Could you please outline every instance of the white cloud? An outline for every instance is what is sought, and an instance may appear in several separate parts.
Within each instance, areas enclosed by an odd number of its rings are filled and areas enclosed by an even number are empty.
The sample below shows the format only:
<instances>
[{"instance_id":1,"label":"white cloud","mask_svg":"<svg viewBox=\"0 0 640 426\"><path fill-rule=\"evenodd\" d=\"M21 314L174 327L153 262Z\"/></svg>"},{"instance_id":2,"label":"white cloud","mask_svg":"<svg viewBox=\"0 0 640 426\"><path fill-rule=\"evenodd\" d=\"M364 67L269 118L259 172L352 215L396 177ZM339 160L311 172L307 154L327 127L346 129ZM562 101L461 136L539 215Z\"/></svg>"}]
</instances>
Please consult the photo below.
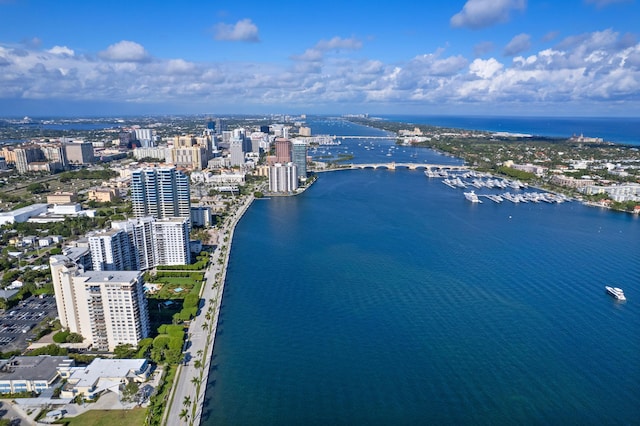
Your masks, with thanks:
<instances>
[{"instance_id":1,"label":"white cloud","mask_svg":"<svg viewBox=\"0 0 640 426\"><path fill-rule=\"evenodd\" d=\"M506 22L509 18L511 11L516 10L524 10L526 7L526 0L468 0L461 11L454 15L450 20L450 24L454 27L466 27L474 29L478 29L488 27L498 23Z\"/></svg>"},{"instance_id":2,"label":"white cloud","mask_svg":"<svg viewBox=\"0 0 640 426\"><path fill-rule=\"evenodd\" d=\"M258 27L249 19L243 19L233 24L219 23L214 26L215 33L214 37L216 40L229 41L259 42Z\"/></svg>"},{"instance_id":3,"label":"white cloud","mask_svg":"<svg viewBox=\"0 0 640 426\"><path fill-rule=\"evenodd\" d=\"M76 53L72 50L65 46L54 46L54 47L48 50L48 52L54 54L59 55L63 55L72 56Z\"/></svg>"},{"instance_id":4,"label":"white cloud","mask_svg":"<svg viewBox=\"0 0 640 426\"><path fill-rule=\"evenodd\" d=\"M523 34L516 35L505 47L503 52L505 56L513 56L521 53L527 50L531 47L531 39L530 35L522 33Z\"/></svg>"},{"instance_id":5,"label":"white cloud","mask_svg":"<svg viewBox=\"0 0 640 426\"><path fill-rule=\"evenodd\" d=\"M323 60L325 53L329 51L350 50L357 50L362 48L362 42L355 38L350 38L346 39L336 36L329 40L321 40L313 47L308 49L301 55L293 55L291 58L295 60L304 61L310 61L310 62Z\"/></svg>"},{"instance_id":6,"label":"white cloud","mask_svg":"<svg viewBox=\"0 0 640 426\"><path fill-rule=\"evenodd\" d=\"M342 49L351 50L359 50L362 46L362 42L354 38L344 39L337 36L328 41L322 40L316 44L316 49L323 51L336 50Z\"/></svg>"},{"instance_id":7,"label":"white cloud","mask_svg":"<svg viewBox=\"0 0 640 426\"><path fill-rule=\"evenodd\" d=\"M504 67L500 62L493 58L486 60L480 59L476 59L469 65L469 69L471 73L483 79L488 79L492 77Z\"/></svg>"},{"instance_id":8,"label":"white cloud","mask_svg":"<svg viewBox=\"0 0 640 426\"><path fill-rule=\"evenodd\" d=\"M166 69L169 74L184 74L192 72L197 69L195 63L188 62L182 59L172 59L167 62Z\"/></svg>"},{"instance_id":9,"label":"white cloud","mask_svg":"<svg viewBox=\"0 0 640 426\"><path fill-rule=\"evenodd\" d=\"M636 105L640 96L640 45L634 39L609 30L566 37L553 47L518 55L503 63L495 58L478 58L446 54L445 48L390 63L348 55L362 44L355 38L334 38L321 41L295 60L283 65L266 62L241 63L191 62L181 58L151 58L142 46L133 42L121 42L98 54L74 55L71 47L30 48L16 49L12 46L0 44L0 99L37 99L102 100L114 102L170 105L179 112L180 105L189 105L191 110L216 104L223 99L233 99L240 104L294 108L306 105L325 105L336 108L346 105L401 105L406 102L439 105L484 103L489 106L505 102L558 104L563 109L568 101L581 105L613 100L620 105Z\"/></svg>"},{"instance_id":10,"label":"white cloud","mask_svg":"<svg viewBox=\"0 0 640 426\"><path fill-rule=\"evenodd\" d=\"M121 62L145 62L149 60L150 56L143 46L135 42L124 40L110 46L105 50L98 53L99 57L108 61Z\"/></svg>"}]
</instances>

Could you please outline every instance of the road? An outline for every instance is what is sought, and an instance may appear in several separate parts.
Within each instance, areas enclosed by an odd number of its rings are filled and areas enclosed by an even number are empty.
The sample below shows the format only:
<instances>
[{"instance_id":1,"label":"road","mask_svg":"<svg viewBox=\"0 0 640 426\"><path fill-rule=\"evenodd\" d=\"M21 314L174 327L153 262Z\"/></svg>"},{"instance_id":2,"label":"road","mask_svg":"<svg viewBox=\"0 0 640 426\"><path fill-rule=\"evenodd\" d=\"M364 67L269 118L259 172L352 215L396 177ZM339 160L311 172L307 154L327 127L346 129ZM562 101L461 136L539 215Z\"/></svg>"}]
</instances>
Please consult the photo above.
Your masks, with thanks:
<instances>
[{"instance_id":1,"label":"road","mask_svg":"<svg viewBox=\"0 0 640 426\"><path fill-rule=\"evenodd\" d=\"M168 408L165 412L163 424L168 426L179 425L199 425L202 412L206 387L217 327L219 311L222 300L227 267L233 234L236 224L253 201L254 196L248 196L243 199L243 203L230 218L225 221L219 236L219 242L211 258L210 265L205 274L205 282L201 294L201 307L197 315L191 322L188 332L188 338L185 351L187 361L179 366L176 375ZM216 281L220 284L214 287ZM188 415L181 417L181 413ZM202 367L197 364L199 360ZM217 280L216 274L220 274Z\"/></svg>"}]
</instances>

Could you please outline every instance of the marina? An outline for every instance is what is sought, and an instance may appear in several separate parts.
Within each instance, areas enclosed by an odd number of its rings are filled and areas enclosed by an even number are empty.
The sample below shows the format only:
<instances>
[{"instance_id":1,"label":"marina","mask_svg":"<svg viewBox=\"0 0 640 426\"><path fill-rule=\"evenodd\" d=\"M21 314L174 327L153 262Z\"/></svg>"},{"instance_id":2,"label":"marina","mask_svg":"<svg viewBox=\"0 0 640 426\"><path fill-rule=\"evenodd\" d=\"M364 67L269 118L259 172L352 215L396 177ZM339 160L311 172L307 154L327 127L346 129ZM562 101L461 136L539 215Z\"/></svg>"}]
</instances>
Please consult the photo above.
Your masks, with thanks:
<instances>
[{"instance_id":1,"label":"marina","mask_svg":"<svg viewBox=\"0 0 640 426\"><path fill-rule=\"evenodd\" d=\"M527 184L517 180L495 177L486 173L481 173L474 171L455 171L443 169L436 170L429 168L423 172L429 178L441 178L443 184L453 189L465 189L471 187L478 189L492 190L495 192L487 193L476 193L475 190L463 193L468 200L476 203L481 202L478 198L483 197L497 203L501 203L506 200L512 203L562 203L570 200L570 198L562 194L558 194L544 191L534 191Z\"/></svg>"}]
</instances>

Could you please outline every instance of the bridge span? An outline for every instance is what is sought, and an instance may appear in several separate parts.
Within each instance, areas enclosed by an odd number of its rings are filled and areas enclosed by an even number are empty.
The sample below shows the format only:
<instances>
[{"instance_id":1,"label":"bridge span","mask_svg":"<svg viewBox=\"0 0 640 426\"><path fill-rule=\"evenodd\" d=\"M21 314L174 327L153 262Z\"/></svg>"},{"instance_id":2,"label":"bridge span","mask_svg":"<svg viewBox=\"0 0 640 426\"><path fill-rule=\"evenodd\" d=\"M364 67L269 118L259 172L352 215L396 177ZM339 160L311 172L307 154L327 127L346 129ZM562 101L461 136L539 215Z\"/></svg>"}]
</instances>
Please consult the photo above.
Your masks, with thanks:
<instances>
[{"instance_id":1,"label":"bridge span","mask_svg":"<svg viewBox=\"0 0 640 426\"><path fill-rule=\"evenodd\" d=\"M382 139L393 140L398 139L398 136L394 135L384 136L363 136L337 135L332 135L331 137L335 139Z\"/></svg>"},{"instance_id":2,"label":"bridge span","mask_svg":"<svg viewBox=\"0 0 640 426\"><path fill-rule=\"evenodd\" d=\"M383 168L390 170L394 170L398 168L406 168L410 170L425 169L434 170L468 170L469 168L463 165L430 164L424 163L409 163L392 162L388 163L373 163L351 164L343 168L356 169L365 169L370 168L374 169Z\"/></svg>"}]
</instances>

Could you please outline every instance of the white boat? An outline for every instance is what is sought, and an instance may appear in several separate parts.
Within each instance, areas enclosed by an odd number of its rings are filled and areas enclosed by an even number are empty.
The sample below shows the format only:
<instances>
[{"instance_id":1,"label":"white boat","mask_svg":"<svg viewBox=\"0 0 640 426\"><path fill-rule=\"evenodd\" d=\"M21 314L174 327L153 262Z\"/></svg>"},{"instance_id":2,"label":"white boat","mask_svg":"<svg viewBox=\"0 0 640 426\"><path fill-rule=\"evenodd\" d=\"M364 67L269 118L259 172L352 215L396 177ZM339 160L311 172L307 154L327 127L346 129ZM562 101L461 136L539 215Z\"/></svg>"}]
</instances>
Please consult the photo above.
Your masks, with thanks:
<instances>
[{"instance_id":1,"label":"white boat","mask_svg":"<svg viewBox=\"0 0 640 426\"><path fill-rule=\"evenodd\" d=\"M605 286L606 292L617 300L624 301L626 301L626 298L624 294L623 290L617 287Z\"/></svg>"},{"instance_id":2,"label":"white boat","mask_svg":"<svg viewBox=\"0 0 640 426\"><path fill-rule=\"evenodd\" d=\"M465 198L473 203L482 203L482 202L475 193L474 191L469 191L471 192L464 192L464 194Z\"/></svg>"}]
</instances>

